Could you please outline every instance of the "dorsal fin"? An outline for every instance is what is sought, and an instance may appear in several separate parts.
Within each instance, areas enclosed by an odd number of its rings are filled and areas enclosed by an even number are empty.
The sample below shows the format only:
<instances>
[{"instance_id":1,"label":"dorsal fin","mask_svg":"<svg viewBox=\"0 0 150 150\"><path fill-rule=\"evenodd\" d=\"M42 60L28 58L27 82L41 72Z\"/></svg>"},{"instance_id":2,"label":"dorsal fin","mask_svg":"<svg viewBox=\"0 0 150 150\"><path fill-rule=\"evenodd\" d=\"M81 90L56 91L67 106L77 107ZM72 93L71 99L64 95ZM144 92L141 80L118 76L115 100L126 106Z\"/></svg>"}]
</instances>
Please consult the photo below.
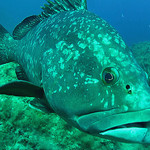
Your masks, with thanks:
<instances>
[{"instance_id":1,"label":"dorsal fin","mask_svg":"<svg viewBox=\"0 0 150 150\"><path fill-rule=\"evenodd\" d=\"M31 29L45 18L48 18L50 16L63 11L79 10L83 9L87 9L87 5L86 0L54 0L54 2L47 0L48 4L43 5L46 6L41 8L44 10L41 15L38 16L36 15L31 16L24 19L21 23L16 26L13 32L13 37L15 40L19 40L23 38Z\"/></svg>"},{"instance_id":2,"label":"dorsal fin","mask_svg":"<svg viewBox=\"0 0 150 150\"><path fill-rule=\"evenodd\" d=\"M42 16L44 17L48 17L54 14L64 11L78 10L83 9L87 9L87 5L86 0L54 0L54 2L53 2L49 0L46 1L50 4L46 4L43 6L46 6L41 8L45 11L42 12Z\"/></svg>"},{"instance_id":3,"label":"dorsal fin","mask_svg":"<svg viewBox=\"0 0 150 150\"><path fill-rule=\"evenodd\" d=\"M21 23L16 26L13 32L13 37L15 40L19 40L23 38L31 29L32 28L39 23L42 19L42 18L43 17L34 15L29 17L28 17L24 19Z\"/></svg>"}]
</instances>

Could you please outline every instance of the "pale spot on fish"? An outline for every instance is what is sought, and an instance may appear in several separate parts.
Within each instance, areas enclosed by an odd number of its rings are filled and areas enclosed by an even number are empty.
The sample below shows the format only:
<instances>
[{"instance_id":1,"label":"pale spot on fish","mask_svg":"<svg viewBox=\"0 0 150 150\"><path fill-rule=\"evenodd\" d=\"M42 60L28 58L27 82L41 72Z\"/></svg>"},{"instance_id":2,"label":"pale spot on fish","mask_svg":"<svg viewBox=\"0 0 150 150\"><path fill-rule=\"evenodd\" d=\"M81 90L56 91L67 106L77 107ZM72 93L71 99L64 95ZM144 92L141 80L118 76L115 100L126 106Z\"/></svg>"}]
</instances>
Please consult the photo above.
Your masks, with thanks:
<instances>
[{"instance_id":1,"label":"pale spot on fish","mask_svg":"<svg viewBox=\"0 0 150 150\"><path fill-rule=\"evenodd\" d=\"M120 57L116 57L116 60L118 61L122 61L124 60Z\"/></svg>"},{"instance_id":2,"label":"pale spot on fish","mask_svg":"<svg viewBox=\"0 0 150 150\"><path fill-rule=\"evenodd\" d=\"M85 49L87 46L87 44L83 43L79 43L81 44L78 44L80 48Z\"/></svg>"},{"instance_id":3,"label":"pale spot on fish","mask_svg":"<svg viewBox=\"0 0 150 150\"><path fill-rule=\"evenodd\" d=\"M106 92L107 96L109 93L107 89Z\"/></svg>"},{"instance_id":4,"label":"pale spot on fish","mask_svg":"<svg viewBox=\"0 0 150 150\"><path fill-rule=\"evenodd\" d=\"M115 41L118 45L119 43L119 39L117 38L115 38Z\"/></svg>"},{"instance_id":5,"label":"pale spot on fish","mask_svg":"<svg viewBox=\"0 0 150 150\"><path fill-rule=\"evenodd\" d=\"M102 104L104 101L104 97L101 101Z\"/></svg>"},{"instance_id":6,"label":"pale spot on fish","mask_svg":"<svg viewBox=\"0 0 150 150\"><path fill-rule=\"evenodd\" d=\"M73 22L72 25L76 25L77 23L78 22Z\"/></svg>"},{"instance_id":7,"label":"pale spot on fish","mask_svg":"<svg viewBox=\"0 0 150 150\"><path fill-rule=\"evenodd\" d=\"M102 41L102 43L106 45L110 45L111 43L108 38L104 37Z\"/></svg>"},{"instance_id":8,"label":"pale spot on fish","mask_svg":"<svg viewBox=\"0 0 150 150\"><path fill-rule=\"evenodd\" d=\"M118 56L118 50L117 50L113 48L109 48L110 53L112 57L114 57Z\"/></svg>"},{"instance_id":9,"label":"pale spot on fish","mask_svg":"<svg viewBox=\"0 0 150 150\"><path fill-rule=\"evenodd\" d=\"M122 40L121 39L121 43L120 43L123 48L126 48L126 45L124 41Z\"/></svg>"},{"instance_id":10,"label":"pale spot on fish","mask_svg":"<svg viewBox=\"0 0 150 150\"><path fill-rule=\"evenodd\" d=\"M112 94L112 106L114 106L115 100L115 96L116 95Z\"/></svg>"},{"instance_id":11,"label":"pale spot on fish","mask_svg":"<svg viewBox=\"0 0 150 150\"><path fill-rule=\"evenodd\" d=\"M60 68L63 69L65 68L63 63L62 65L61 63Z\"/></svg>"},{"instance_id":12,"label":"pale spot on fish","mask_svg":"<svg viewBox=\"0 0 150 150\"><path fill-rule=\"evenodd\" d=\"M62 86L60 86L59 91L59 93L62 89Z\"/></svg>"},{"instance_id":13,"label":"pale spot on fish","mask_svg":"<svg viewBox=\"0 0 150 150\"><path fill-rule=\"evenodd\" d=\"M64 41L61 41L56 44L56 48L62 50L63 48L66 44Z\"/></svg>"},{"instance_id":14,"label":"pale spot on fish","mask_svg":"<svg viewBox=\"0 0 150 150\"><path fill-rule=\"evenodd\" d=\"M108 103L107 101L104 105L104 108L108 108Z\"/></svg>"},{"instance_id":15,"label":"pale spot on fish","mask_svg":"<svg viewBox=\"0 0 150 150\"><path fill-rule=\"evenodd\" d=\"M101 49L96 53L94 53L94 56L97 58L98 62L102 63L100 62L102 61L104 57L104 53L103 49ZM101 52L101 50L102 50L102 51Z\"/></svg>"},{"instance_id":16,"label":"pale spot on fish","mask_svg":"<svg viewBox=\"0 0 150 150\"><path fill-rule=\"evenodd\" d=\"M86 80L85 84L95 84L99 82L99 80L97 80L99 79L89 78L84 79Z\"/></svg>"},{"instance_id":17,"label":"pale spot on fish","mask_svg":"<svg viewBox=\"0 0 150 150\"><path fill-rule=\"evenodd\" d=\"M56 90L51 93L57 93L57 90Z\"/></svg>"},{"instance_id":18,"label":"pale spot on fish","mask_svg":"<svg viewBox=\"0 0 150 150\"><path fill-rule=\"evenodd\" d=\"M98 34L98 38L102 38L102 35L100 34Z\"/></svg>"},{"instance_id":19,"label":"pale spot on fish","mask_svg":"<svg viewBox=\"0 0 150 150\"><path fill-rule=\"evenodd\" d=\"M85 73L81 72L83 73L80 74L81 78L84 77Z\"/></svg>"},{"instance_id":20,"label":"pale spot on fish","mask_svg":"<svg viewBox=\"0 0 150 150\"><path fill-rule=\"evenodd\" d=\"M53 72L52 74L53 78L55 78L57 74L57 72Z\"/></svg>"},{"instance_id":21,"label":"pale spot on fish","mask_svg":"<svg viewBox=\"0 0 150 150\"><path fill-rule=\"evenodd\" d=\"M75 52L74 60L77 60L78 59L80 55L79 51L75 51L74 54Z\"/></svg>"},{"instance_id":22,"label":"pale spot on fish","mask_svg":"<svg viewBox=\"0 0 150 150\"><path fill-rule=\"evenodd\" d=\"M76 84L74 84L74 86L76 89L78 85Z\"/></svg>"},{"instance_id":23,"label":"pale spot on fish","mask_svg":"<svg viewBox=\"0 0 150 150\"><path fill-rule=\"evenodd\" d=\"M63 63L64 61L63 57L62 59L61 57L58 63Z\"/></svg>"},{"instance_id":24,"label":"pale spot on fish","mask_svg":"<svg viewBox=\"0 0 150 150\"><path fill-rule=\"evenodd\" d=\"M61 74L60 79L62 79L64 75L62 75Z\"/></svg>"},{"instance_id":25,"label":"pale spot on fish","mask_svg":"<svg viewBox=\"0 0 150 150\"><path fill-rule=\"evenodd\" d=\"M81 39L83 34L82 33L78 33L78 38Z\"/></svg>"},{"instance_id":26,"label":"pale spot on fish","mask_svg":"<svg viewBox=\"0 0 150 150\"><path fill-rule=\"evenodd\" d=\"M109 57L105 57L105 59L103 61L103 65L108 65L106 64L110 63L110 61Z\"/></svg>"}]
</instances>

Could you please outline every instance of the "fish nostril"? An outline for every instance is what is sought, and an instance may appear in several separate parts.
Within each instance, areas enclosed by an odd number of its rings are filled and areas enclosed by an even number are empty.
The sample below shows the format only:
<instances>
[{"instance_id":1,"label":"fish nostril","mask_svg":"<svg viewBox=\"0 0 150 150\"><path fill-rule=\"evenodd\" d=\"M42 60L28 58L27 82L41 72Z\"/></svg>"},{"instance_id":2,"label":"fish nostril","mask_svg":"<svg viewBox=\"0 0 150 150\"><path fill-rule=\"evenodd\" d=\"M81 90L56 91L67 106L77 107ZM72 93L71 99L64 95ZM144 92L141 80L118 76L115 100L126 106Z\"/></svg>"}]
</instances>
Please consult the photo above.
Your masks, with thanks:
<instances>
[{"instance_id":1,"label":"fish nostril","mask_svg":"<svg viewBox=\"0 0 150 150\"><path fill-rule=\"evenodd\" d=\"M130 85L126 85L126 89L129 90L130 89Z\"/></svg>"},{"instance_id":2,"label":"fish nostril","mask_svg":"<svg viewBox=\"0 0 150 150\"><path fill-rule=\"evenodd\" d=\"M132 92L132 90L128 90L128 94L131 94Z\"/></svg>"},{"instance_id":3,"label":"fish nostril","mask_svg":"<svg viewBox=\"0 0 150 150\"><path fill-rule=\"evenodd\" d=\"M126 85L126 88L128 92L128 94L131 94L132 92L131 88L130 90L130 85Z\"/></svg>"}]
</instances>

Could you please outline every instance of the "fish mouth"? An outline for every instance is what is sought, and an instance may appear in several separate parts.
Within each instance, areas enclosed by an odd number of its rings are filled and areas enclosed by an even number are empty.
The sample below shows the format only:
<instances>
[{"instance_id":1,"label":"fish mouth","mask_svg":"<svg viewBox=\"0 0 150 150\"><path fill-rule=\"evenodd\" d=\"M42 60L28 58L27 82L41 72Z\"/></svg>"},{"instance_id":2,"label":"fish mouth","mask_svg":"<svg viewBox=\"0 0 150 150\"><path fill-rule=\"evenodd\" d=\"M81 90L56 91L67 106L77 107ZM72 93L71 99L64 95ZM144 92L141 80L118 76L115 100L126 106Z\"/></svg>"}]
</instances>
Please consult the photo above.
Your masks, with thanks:
<instances>
[{"instance_id":1,"label":"fish mouth","mask_svg":"<svg viewBox=\"0 0 150 150\"><path fill-rule=\"evenodd\" d=\"M121 124L123 125L116 126L103 131L104 132L109 131L107 130L112 130L124 128L134 128L132 127L137 128L147 128L150 123L150 122L135 122L135 123Z\"/></svg>"},{"instance_id":2,"label":"fish mouth","mask_svg":"<svg viewBox=\"0 0 150 150\"><path fill-rule=\"evenodd\" d=\"M104 112L98 112L86 115L79 117L78 122L79 125L84 131L94 135L110 139L117 140L123 142L145 143L150 144L150 109L144 109L146 110L142 110L134 112L116 113L115 110L112 110ZM109 114L113 113L112 114L112 115ZM92 119L95 118L97 119Z\"/></svg>"},{"instance_id":3,"label":"fish mouth","mask_svg":"<svg viewBox=\"0 0 150 150\"><path fill-rule=\"evenodd\" d=\"M150 121L148 122L137 122L125 124L121 124L123 125L113 127L99 133L99 135L103 137L104 136L106 138L113 139L123 142L135 143L150 144Z\"/></svg>"}]
</instances>

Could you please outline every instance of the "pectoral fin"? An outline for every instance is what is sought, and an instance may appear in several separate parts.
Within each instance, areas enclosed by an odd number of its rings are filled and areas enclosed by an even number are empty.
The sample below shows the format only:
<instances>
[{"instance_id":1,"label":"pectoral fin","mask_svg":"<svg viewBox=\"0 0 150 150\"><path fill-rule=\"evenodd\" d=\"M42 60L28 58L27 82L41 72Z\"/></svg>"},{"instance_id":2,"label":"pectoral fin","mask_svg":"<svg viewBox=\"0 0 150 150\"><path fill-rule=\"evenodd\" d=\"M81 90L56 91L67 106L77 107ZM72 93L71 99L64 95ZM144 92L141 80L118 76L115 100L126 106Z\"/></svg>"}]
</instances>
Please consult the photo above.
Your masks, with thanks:
<instances>
[{"instance_id":1,"label":"pectoral fin","mask_svg":"<svg viewBox=\"0 0 150 150\"><path fill-rule=\"evenodd\" d=\"M14 81L1 86L0 87L0 94L12 95L17 96L24 96L31 97L42 98L44 94L43 88L37 86L29 82L21 80L17 80L19 81Z\"/></svg>"},{"instance_id":2,"label":"pectoral fin","mask_svg":"<svg viewBox=\"0 0 150 150\"><path fill-rule=\"evenodd\" d=\"M46 99L44 98L41 99L37 98L35 99L34 99L30 101L30 105L28 105L32 108L42 112L49 113L54 113L54 111L50 106Z\"/></svg>"},{"instance_id":3,"label":"pectoral fin","mask_svg":"<svg viewBox=\"0 0 150 150\"><path fill-rule=\"evenodd\" d=\"M23 68L21 67L23 66L17 66L15 70L18 80L22 80L29 81L27 76Z\"/></svg>"}]
</instances>

